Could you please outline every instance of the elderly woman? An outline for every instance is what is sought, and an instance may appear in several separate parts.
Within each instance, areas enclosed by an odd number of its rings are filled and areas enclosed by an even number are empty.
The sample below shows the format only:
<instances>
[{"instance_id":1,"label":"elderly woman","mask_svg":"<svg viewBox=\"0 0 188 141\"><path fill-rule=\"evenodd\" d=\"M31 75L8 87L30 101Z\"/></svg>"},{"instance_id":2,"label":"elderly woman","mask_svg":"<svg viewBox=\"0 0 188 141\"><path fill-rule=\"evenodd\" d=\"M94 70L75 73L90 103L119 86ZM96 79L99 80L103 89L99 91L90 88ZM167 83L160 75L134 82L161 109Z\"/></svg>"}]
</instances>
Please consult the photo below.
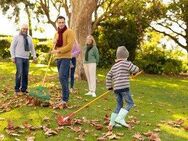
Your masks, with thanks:
<instances>
[{"instance_id":1,"label":"elderly woman","mask_svg":"<svg viewBox=\"0 0 188 141\"><path fill-rule=\"evenodd\" d=\"M84 49L83 53L84 51L84 68L88 84L89 90L89 92L84 95L91 95L92 97L96 97L96 92L95 94L96 90L96 67L99 61L99 53L97 48L96 43L93 36L92 35L88 35L90 36L87 36L85 45Z\"/></svg>"}]
</instances>

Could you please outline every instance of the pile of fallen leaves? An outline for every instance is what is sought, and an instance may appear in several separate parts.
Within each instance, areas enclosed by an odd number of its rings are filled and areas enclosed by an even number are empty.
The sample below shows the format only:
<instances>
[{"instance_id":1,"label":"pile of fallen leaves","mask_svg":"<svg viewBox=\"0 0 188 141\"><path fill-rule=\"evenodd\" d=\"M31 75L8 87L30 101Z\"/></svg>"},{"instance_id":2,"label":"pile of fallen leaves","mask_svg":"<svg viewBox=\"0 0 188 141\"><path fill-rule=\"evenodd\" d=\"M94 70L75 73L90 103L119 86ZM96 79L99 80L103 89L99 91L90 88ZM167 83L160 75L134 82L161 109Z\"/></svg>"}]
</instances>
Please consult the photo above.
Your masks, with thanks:
<instances>
[{"instance_id":1,"label":"pile of fallen leaves","mask_svg":"<svg viewBox=\"0 0 188 141\"><path fill-rule=\"evenodd\" d=\"M168 121L167 124L174 128L184 128L185 131L188 131L188 125L184 124L185 122L186 121L182 119L178 119L173 121Z\"/></svg>"},{"instance_id":2,"label":"pile of fallen leaves","mask_svg":"<svg viewBox=\"0 0 188 141\"><path fill-rule=\"evenodd\" d=\"M147 137L147 140L152 141L161 141L160 137L159 137L158 133L150 131L149 131L145 133L143 133L143 136L141 133L137 133L134 135L133 136L133 141L144 141Z\"/></svg>"}]
</instances>

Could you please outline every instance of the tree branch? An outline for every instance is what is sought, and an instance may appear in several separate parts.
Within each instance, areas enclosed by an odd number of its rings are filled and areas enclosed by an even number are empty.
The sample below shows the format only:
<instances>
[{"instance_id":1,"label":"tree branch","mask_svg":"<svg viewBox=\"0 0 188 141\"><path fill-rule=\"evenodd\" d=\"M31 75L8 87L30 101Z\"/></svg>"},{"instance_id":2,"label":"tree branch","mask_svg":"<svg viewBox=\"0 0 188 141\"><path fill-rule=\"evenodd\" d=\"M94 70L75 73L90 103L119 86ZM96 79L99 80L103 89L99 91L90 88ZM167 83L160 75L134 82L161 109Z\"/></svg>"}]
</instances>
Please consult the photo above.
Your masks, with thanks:
<instances>
[{"instance_id":1,"label":"tree branch","mask_svg":"<svg viewBox=\"0 0 188 141\"><path fill-rule=\"evenodd\" d=\"M188 52L188 47L182 44L178 41L178 39L171 35L163 31L160 31L151 26L150 27L157 32L164 34L164 35L169 37L176 43L181 47L187 50Z\"/></svg>"},{"instance_id":2,"label":"tree branch","mask_svg":"<svg viewBox=\"0 0 188 141\"><path fill-rule=\"evenodd\" d=\"M168 29L174 33L178 35L184 37L182 38L186 38L186 36L173 30L173 29L160 23L156 23L159 25Z\"/></svg>"}]
</instances>

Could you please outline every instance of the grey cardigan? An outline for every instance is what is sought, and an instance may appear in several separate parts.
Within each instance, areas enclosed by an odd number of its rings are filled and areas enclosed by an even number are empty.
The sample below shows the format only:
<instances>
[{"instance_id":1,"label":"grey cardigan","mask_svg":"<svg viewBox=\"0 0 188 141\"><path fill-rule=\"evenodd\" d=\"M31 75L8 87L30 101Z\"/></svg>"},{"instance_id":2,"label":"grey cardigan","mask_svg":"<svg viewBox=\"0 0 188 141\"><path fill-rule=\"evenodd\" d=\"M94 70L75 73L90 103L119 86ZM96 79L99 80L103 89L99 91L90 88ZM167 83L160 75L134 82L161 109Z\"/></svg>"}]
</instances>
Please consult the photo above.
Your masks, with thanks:
<instances>
[{"instance_id":1,"label":"grey cardigan","mask_svg":"<svg viewBox=\"0 0 188 141\"><path fill-rule=\"evenodd\" d=\"M11 44L10 49L11 58L15 58L16 57L28 59L30 54L31 53L34 59L35 57L36 59L36 54L33 43L32 44L32 40L31 36L28 35L27 37L28 39L29 47L30 51L25 51L24 46L24 40L23 36L19 34L19 35L14 36L13 40Z\"/></svg>"}]
</instances>

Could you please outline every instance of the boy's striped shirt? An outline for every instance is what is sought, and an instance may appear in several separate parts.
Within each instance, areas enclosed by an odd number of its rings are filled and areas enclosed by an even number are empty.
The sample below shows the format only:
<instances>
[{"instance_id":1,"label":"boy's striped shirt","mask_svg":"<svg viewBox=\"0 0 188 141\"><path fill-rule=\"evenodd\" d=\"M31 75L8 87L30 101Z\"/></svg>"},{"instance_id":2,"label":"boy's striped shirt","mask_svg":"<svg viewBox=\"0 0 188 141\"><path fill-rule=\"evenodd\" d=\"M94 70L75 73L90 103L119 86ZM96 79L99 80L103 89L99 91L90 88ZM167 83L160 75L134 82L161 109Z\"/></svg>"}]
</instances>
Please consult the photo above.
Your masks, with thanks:
<instances>
[{"instance_id":1,"label":"boy's striped shirt","mask_svg":"<svg viewBox=\"0 0 188 141\"><path fill-rule=\"evenodd\" d=\"M112 88L115 90L119 90L127 88L131 87L130 86L129 78L130 74L131 73L135 73L139 71L139 68L131 62L126 60L121 60L119 61L113 65L111 69L108 73L106 77L106 85L107 89Z\"/></svg>"}]
</instances>

